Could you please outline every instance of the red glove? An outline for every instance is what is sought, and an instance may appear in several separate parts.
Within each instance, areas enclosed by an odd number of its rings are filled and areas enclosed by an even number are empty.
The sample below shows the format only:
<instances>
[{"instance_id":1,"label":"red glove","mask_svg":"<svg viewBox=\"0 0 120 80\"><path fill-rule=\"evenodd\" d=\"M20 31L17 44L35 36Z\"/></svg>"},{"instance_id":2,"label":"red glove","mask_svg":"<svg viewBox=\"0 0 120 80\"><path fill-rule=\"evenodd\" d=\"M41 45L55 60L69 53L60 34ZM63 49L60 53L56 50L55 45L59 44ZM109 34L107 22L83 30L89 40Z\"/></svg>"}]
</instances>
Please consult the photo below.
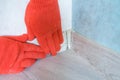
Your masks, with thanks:
<instances>
[{"instance_id":1,"label":"red glove","mask_svg":"<svg viewBox=\"0 0 120 80\"><path fill-rule=\"evenodd\" d=\"M16 73L23 71L24 69L30 66L35 63L36 59L41 58L45 58L46 55L45 54L41 49L41 48L35 45L27 43L19 42L15 40L9 39L10 37L8 38L4 37L0 37L0 74ZM11 37L12 39L12 36Z\"/></svg>"},{"instance_id":2,"label":"red glove","mask_svg":"<svg viewBox=\"0 0 120 80\"><path fill-rule=\"evenodd\" d=\"M22 42L27 42L28 38L28 35L26 34L22 34L24 35L13 36L7 35L1 36L4 37L14 40Z\"/></svg>"},{"instance_id":3,"label":"red glove","mask_svg":"<svg viewBox=\"0 0 120 80\"><path fill-rule=\"evenodd\" d=\"M33 40L36 37L41 47L45 52L46 53L51 53L53 56L56 55L57 51L59 51L61 47L60 48L60 44L63 42L63 38L61 26L61 21L59 8L58 4L58 0L30 0L30 1L26 9L25 18L25 22L27 27L28 33L28 38L29 40Z\"/></svg>"}]
</instances>

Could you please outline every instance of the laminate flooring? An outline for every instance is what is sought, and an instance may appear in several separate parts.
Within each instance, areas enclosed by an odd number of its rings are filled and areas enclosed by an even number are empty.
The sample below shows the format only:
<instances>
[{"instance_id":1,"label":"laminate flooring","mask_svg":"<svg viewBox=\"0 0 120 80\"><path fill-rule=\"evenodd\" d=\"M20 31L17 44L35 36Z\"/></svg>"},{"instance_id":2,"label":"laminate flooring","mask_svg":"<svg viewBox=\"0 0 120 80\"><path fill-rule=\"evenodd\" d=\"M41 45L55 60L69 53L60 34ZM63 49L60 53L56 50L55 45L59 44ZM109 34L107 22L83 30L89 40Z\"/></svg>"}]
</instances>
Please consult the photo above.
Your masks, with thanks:
<instances>
[{"instance_id":1,"label":"laminate flooring","mask_svg":"<svg viewBox=\"0 0 120 80\"><path fill-rule=\"evenodd\" d=\"M53 57L50 56L45 59L39 60L32 66L24 71L20 73L16 74L4 75L0 75L0 80L120 80L120 55L102 47L102 46L96 44L82 37L75 33L73 33L73 38L72 43L73 41L72 48L72 49L62 52L60 52L57 56Z\"/></svg>"}]
</instances>

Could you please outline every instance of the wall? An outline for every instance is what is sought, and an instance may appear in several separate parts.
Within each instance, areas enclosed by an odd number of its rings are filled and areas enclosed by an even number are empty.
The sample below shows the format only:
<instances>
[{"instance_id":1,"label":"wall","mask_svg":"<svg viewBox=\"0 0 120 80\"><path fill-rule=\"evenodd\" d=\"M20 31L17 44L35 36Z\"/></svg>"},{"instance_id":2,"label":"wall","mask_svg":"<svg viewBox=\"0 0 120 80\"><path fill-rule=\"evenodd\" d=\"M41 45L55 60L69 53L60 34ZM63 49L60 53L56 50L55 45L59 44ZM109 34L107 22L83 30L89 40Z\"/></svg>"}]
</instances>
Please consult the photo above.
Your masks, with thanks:
<instances>
[{"instance_id":1,"label":"wall","mask_svg":"<svg viewBox=\"0 0 120 80\"><path fill-rule=\"evenodd\" d=\"M11 1L7 0L0 0L0 35L16 35L26 33L26 28L24 22L24 14L25 8L29 0L9 0ZM59 0L60 7L62 20L62 26L64 31L65 31L71 28L72 26L71 22L72 8L71 10L72 6L72 0Z\"/></svg>"},{"instance_id":2,"label":"wall","mask_svg":"<svg viewBox=\"0 0 120 80\"><path fill-rule=\"evenodd\" d=\"M72 28L72 0L59 0L60 7L61 13L62 22L63 30L65 31Z\"/></svg>"},{"instance_id":3,"label":"wall","mask_svg":"<svg viewBox=\"0 0 120 80\"><path fill-rule=\"evenodd\" d=\"M10 0L12 1L6 0L0 0L0 35L13 35L22 34L26 32L26 30L24 22L24 12L27 2L27 0Z\"/></svg>"},{"instance_id":4,"label":"wall","mask_svg":"<svg viewBox=\"0 0 120 80\"><path fill-rule=\"evenodd\" d=\"M73 29L77 32L86 37L102 45L115 51L120 53L120 4L119 6L120 0L73 0Z\"/></svg>"}]
</instances>

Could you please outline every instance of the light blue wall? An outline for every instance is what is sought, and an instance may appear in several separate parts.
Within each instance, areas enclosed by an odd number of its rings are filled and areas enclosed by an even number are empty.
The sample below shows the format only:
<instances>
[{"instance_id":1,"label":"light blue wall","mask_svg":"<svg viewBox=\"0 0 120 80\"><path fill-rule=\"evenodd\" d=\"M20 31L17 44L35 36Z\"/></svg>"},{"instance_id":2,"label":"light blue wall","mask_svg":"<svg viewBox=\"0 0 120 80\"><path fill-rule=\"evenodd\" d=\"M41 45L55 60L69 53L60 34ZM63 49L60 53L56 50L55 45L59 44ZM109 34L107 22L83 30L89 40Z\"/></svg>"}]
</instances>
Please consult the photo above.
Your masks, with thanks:
<instances>
[{"instance_id":1,"label":"light blue wall","mask_svg":"<svg viewBox=\"0 0 120 80\"><path fill-rule=\"evenodd\" d=\"M73 0L73 25L72 25L74 30L84 36L99 43L100 44L101 44L115 51L120 53L120 0Z\"/></svg>"}]
</instances>

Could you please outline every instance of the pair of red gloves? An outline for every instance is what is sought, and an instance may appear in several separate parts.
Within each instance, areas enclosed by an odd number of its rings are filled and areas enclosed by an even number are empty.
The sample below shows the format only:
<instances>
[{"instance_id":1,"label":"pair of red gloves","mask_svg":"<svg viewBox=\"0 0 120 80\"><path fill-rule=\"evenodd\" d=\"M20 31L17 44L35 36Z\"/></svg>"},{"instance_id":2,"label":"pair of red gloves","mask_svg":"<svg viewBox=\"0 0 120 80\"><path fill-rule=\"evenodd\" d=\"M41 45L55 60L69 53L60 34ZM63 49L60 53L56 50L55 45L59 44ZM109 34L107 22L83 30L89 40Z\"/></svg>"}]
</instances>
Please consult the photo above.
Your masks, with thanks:
<instances>
[{"instance_id":1,"label":"pair of red gloves","mask_svg":"<svg viewBox=\"0 0 120 80\"><path fill-rule=\"evenodd\" d=\"M47 54L52 54L50 55L55 56L58 51L59 51L61 47L59 46L61 45L63 41L63 37L62 33L61 24L60 13L58 4L58 0L30 0L26 9L25 16L25 21L27 29L27 34L26 34L19 36L1 36L0 39L0 74L15 73L21 72L22 71L26 68L30 66L35 63L36 60L41 58L45 58ZM40 45L39 46L32 44L26 42L26 41L35 39L36 37Z\"/></svg>"}]
</instances>

